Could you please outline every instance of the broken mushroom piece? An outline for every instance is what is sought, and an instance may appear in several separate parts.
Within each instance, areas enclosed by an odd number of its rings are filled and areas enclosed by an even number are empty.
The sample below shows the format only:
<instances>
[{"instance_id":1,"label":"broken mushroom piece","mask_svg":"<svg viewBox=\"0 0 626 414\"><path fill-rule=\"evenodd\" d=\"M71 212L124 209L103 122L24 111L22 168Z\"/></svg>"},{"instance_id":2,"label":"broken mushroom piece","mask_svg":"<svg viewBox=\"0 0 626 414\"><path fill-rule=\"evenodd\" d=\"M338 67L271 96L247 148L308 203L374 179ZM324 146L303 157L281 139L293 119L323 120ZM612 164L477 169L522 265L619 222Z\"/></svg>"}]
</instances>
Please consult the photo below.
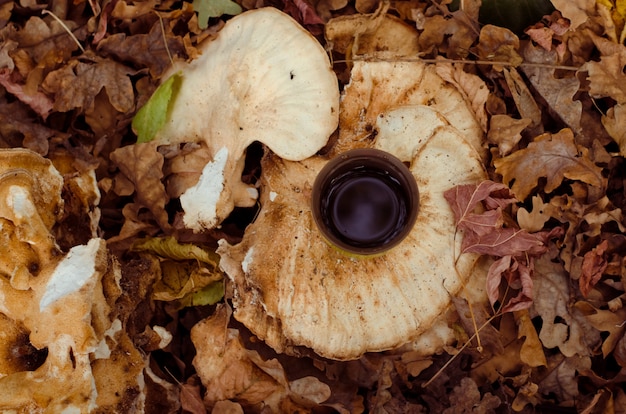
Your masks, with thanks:
<instances>
[{"instance_id":1,"label":"broken mushroom piece","mask_svg":"<svg viewBox=\"0 0 626 414\"><path fill-rule=\"evenodd\" d=\"M173 66L168 76L180 76L181 80L165 124L157 133L156 140L164 143L205 142L213 158L205 167L198 182L180 197L186 227L199 231L215 227L237 206L253 206L257 198L257 190L241 182L246 148L255 141L261 142L282 158L290 160L301 160L314 154L325 145L330 135L337 128L339 99L337 80L325 51L316 39L289 16L273 8L264 8L246 12L229 20L217 36L200 46L201 56L190 63L180 63Z\"/></svg>"},{"instance_id":2,"label":"broken mushroom piece","mask_svg":"<svg viewBox=\"0 0 626 414\"><path fill-rule=\"evenodd\" d=\"M279 352L297 353L297 347L307 347L324 357L342 360L358 358L364 353L391 349L415 339L432 326L449 305L451 296L458 294L469 277L478 257L472 254L460 254L460 237L455 237L456 230L454 216L443 195L444 191L456 185L475 183L485 179L486 175L479 155L458 130L448 125L442 125L433 129L429 137L415 139L411 133L396 134L394 138L414 147L405 150L411 155L410 169L417 182L420 198L419 213L413 229L401 243L380 257L356 259L345 255L328 245L314 223L310 206L310 196L313 183L318 173L329 160L316 155L300 162L288 162L270 154L263 159L260 200L262 207L257 220L248 227L241 243L232 246L222 241L218 251L221 256L221 265L234 283L234 316ZM400 145L391 145L380 132L373 144L374 149L381 140L391 152ZM416 122L410 130L416 131L427 127ZM426 107L414 106L414 110L436 112ZM397 115L390 112L381 119L393 118Z\"/></svg>"},{"instance_id":3,"label":"broken mushroom piece","mask_svg":"<svg viewBox=\"0 0 626 414\"><path fill-rule=\"evenodd\" d=\"M74 246L64 255L51 232L63 215L62 191L64 179L50 161L31 151L23 149L1 149L0 155L0 351L0 408L1 412L90 412L97 408L118 413L121 402L130 408L141 407L144 359L134 348L119 320L115 318L115 305L122 292L119 283L121 272L119 264L109 256L104 239L92 238L87 243ZM84 216L95 214L89 205L84 205ZM114 366L119 366L124 375L112 376ZM85 195L92 186L87 183L79 195ZM99 370L104 364L109 369Z\"/></svg>"}]
</instances>

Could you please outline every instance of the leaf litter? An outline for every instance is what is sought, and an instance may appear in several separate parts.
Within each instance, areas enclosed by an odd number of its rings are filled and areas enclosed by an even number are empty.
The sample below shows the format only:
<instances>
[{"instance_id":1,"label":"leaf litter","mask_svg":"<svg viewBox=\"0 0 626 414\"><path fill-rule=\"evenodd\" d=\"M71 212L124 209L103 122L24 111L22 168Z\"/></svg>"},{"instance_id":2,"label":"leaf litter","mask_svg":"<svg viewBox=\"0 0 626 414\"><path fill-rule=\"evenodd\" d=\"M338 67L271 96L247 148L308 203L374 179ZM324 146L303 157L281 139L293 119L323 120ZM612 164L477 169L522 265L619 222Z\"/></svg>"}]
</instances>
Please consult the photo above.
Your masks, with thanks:
<instances>
[{"instance_id":1,"label":"leaf litter","mask_svg":"<svg viewBox=\"0 0 626 414\"><path fill-rule=\"evenodd\" d=\"M0 8L0 120L0 143L3 148L28 148L52 160L69 180L95 174L100 192L98 229L124 270L120 284L125 293L117 300L127 338L122 349L139 349L150 357L156 381L147 381L146 408L160 406L159 412L387 412L589 412L625 413L626 354L624 236L626 120L624 3L618 0L524 1L533 6L553 5L553 14L536 15L531 27L513 31L483 14L494 2L467 1L456 7L449 1L364 2L364 1L247 1L99 2L4 3ZM183 160L198 149L128 145L138 140L149 141L160 119L135 117L154 92L171 61L196 58L198 44L218 32L231 13L270 5L288 12L329 48L342 89L355 62L374 58L392 62L419 59L437 66L437 73L464 96L485 135L487 182L447 189L446 196L456 217L461 252L475 252L487 259L486 304L457 298L444 317L456 340L426 355L410 345L348 361L326 360L303 348L299 355L277 354L230 316L231 282L222 275L215 252L218 240L240 241L246 225L255 219L255 208L239 209L217 229L198 234L185 229L180 220L179 185L200 175L197 165ZM76 199L82 191L68 187L63 195L68 213L54 232L64 250L84 242L73 233L90 227ZM257 182L260 166L258 154L247 158L243 178L249 185ZM171 342L159 348L159 328L164 327L172 336ZM175 399L162 400L168 386L179 389ZM119 400L117 412L130 412L129 406ZM158 104L167 111L169 90ZM48 6L58 19L40 12ZM94 362L92 372L98 376L103 370Z\"/></svg>"}]
</instances>

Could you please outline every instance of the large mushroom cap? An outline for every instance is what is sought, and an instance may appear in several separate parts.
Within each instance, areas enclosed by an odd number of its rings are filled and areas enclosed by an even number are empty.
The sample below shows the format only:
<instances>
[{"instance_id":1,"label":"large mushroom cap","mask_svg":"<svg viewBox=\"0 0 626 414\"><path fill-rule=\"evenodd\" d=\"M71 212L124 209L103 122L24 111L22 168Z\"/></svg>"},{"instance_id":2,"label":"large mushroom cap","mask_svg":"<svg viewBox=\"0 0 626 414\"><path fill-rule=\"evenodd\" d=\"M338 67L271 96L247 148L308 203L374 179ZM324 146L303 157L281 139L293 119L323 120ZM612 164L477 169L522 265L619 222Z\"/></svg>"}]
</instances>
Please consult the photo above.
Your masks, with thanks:
<instances>
[{"instance_id":1,"label":"large mushroom cap","mask_svg":"<svg viewBox=\"0 0 626 414\"><path fill-rule=\"evenodd\" d=\"M200 179L192 197L183 197L181 201L187 217L185 222L188 227L199 230L217 225L236 206L250 206L256 201L256 193L242 190L241 175L243 152L253 141L263 142L280 157L291 160L301 160L314 154L325 144L338 123L339 95L337 81L325 51L316 39L289 16L273 8L263 8L244 13L230 20L214 39L201 46L202 56L188 64L182 63L174 66L169 74L182 76L180 88L176 94L167 121L157 135L157 139L164 142L205 142L215 160L204 171L210 178ZM205 192L220 193L220 201L208 200L197 195ZM217 203L217 207L213 210L209 205Z\"/></svg>"},{"instance_id":2,"label":"large mushroom cap","mask_svg":"<svg viewBox=\"0 0 626 414\"><path fill-rule=\"evenodd\" d=\"M222 265L235 283L235 317L278 351L288 351L295 346L306 346L325 357L337 359L355 359L365 352L389 349L414 339L431 326L435 319L450 305L450 295L456 295L470 274L476 259L475 255L463 255L456 261L459 249L453 214L443 196L445 190L457 185L480 181L486 177L479 155L457 130L445 125L436 128L424 142L413 141L417 148L411 162L411 170L417 181L420 192L420 210L416 224L409 235L401 244L382 256L368 259L355 259L344 255L326 243L313 222L310 206L310 192L314 179L327 160L321 157L314 157L298 163L281 160L272 155L264 159L261 203L263 207L257 221L248 228L242 242L234 247L223 243L220 249ZM417 111L428 111L427 107L416 107ZM411 142L411 135L402 138ZM392 112L384 117L398 116Z\"/></svg>"},{"instance_id":3,"label":"large mushroom cap","mask_svg":"<svg viewBox=\"0 0 626 414\"><path fill-rule=\"evenodd\" d=\"M463 97L421 62L396 64L378 63L360 63L353 68L351 81L342 98L339 141L330 150L331 156L354 147L372 147L385 150L408 163L419 187L420 201L418 218L411 232L400 244L381 256L364 259L350 257L329 246L314 223L311 210L311 189L318 173L329 159L321 156L315 156L299 162L288 162L269 153L263 160L261 183L261 211L256 221L247 228L242 242L234 246L222 242L220 247L221 265L234 283L234 316L279 352L297 352L297 346L309 347L321 356L343 360L357 358L366 352L390 349L413 340L432 327L470 276L477 260L476 254L460 254L460 237L456 237L455 218L443 195L446 190L457 185L480 182L486 178L481 156L482 133Z\"/></svg>"}]
</instances>

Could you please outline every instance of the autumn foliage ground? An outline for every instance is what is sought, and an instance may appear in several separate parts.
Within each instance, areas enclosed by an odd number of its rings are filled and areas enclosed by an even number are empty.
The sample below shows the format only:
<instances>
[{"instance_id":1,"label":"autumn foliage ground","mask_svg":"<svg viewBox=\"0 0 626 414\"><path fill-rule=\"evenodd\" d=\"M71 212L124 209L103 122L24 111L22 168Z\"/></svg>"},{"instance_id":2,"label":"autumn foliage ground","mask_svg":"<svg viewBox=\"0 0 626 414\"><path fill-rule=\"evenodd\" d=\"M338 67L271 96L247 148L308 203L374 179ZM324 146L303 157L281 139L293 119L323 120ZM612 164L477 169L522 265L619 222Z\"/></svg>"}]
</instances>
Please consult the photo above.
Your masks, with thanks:
<instances>
[{"instance_id":1,"label":"autumn foliage ground","mask_svg":"<svg viewBox=\"0 0 626 414\"><path fill-rule=\"evenodd\" d=\"M123 286L142 298L127 327L135 345L151 356L152 370L171 385L181 407L150 394L149 406L162 410L257 412L264 406L295 412L551 412L626 413L626 303L625 220L626 90L625 3L618 0L553 1L552 14L539 15L530 27L513 34L504 20L480 14L480 1L399 1L394 2L329 0L241 0L243 10L272 5L292 15L325 45L324 27L333 17L381 12L395 16L416 30L420 58L432 64L446 60L483 83L459 82L485 132L490 180L478 185L452 188L446 194L464 237L462 250L486 255L491 261L487 280L488 306L455 300L457 315L449 322L458 328L458 341L441 353L425 359L408 352L371 353L356 361L338 362L313 357L297 358L273 353L233 319L224 335L238 334L241 339L227 349L234 363L224 374L240 378L216 407L219 391L204 389L191 362L196 352L189 336L192 326L211 315L228 320L228 307L198 303L201 298L190 296L195 286L223 286L214 256L186 252L180 257L167 246L140 246L135 241L146 236L175 235L180 243L193 243L212 249L220 237L235 242L242 237L243 226L254 219L254 211L243 210L213 234L193 235L173 219L178 208L175 201L167 205L168 218L149 195L135 193L137 182L163 179L144 173L162 168L162 160L148 154L132 153L132 163L110 154L137 139L130 127L134 114L151 96L172 60L196 58L198 44L218 31L227 17L199 21L191 3L176 0L0 1L0 147L25 147L45 156L61 152L69 155L76 170L95 168L102 193L100 231L125 268ZM151 287L144 270L154 264L154 254L169 258L162 262L194 276L175 287L162 280ZM328 45L341 86L349 80L351 53L360 49ZM165 326L174 335L171 344L162 350L150 326ZM249 150L248 180L258 176L260 145ZM63 249L86 241L75 235L57 235Z\"/></svg>"}]
</instances>

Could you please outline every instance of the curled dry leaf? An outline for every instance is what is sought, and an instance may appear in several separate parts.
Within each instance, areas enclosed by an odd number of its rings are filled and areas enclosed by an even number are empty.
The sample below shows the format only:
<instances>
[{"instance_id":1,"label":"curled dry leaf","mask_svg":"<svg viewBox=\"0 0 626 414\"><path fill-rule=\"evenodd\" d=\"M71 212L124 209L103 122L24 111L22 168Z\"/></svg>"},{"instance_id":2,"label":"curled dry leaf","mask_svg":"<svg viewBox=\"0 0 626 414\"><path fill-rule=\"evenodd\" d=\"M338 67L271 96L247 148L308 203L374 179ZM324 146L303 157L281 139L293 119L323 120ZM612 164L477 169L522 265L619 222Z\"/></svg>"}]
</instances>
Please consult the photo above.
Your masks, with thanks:
<instances>
[{"instance_id":1,"label":"curled dry leaf","mask_svg":"<svg viewBox=\"0 0 626 414\"><path fill-rule=\"evenodd\" d=\"M569 129L564 129L555 134L547 133L539 136L524 149L518 151L504 158L495 160L496 172L502 175L505 183L513 182L512 189L519 200L524 200L538 184L539 178L544 177L548 180L543 190L549 194L560 186L564 179L578 180L599 188L605 188L606 179L602 175L602 169L594 164L589 157L589 149L575 144L573 132Z\"/></svg>"},{"instance_id":2,"label":"curled dry leaf","mask_svg":"<svg viewBox=\"0 0 626 414\"><path fill-rule=\"evenodd\" d=\"M498 146L498 151L501 158L509 154L510 154L521 138L521 133L525 128L529 126L532 121L526 118L520 119L516 119L504 114L499 114L491 116L489 124L489 129L487 134L487 138L489 142Z\"/></svg>"},{"instance_id":3,"label":"curled dry leaf","mask_svg":"<svg viewBox=\"0 0 626 414\"><path fill-rule=\"evenodd\" d=\"M580 290L584 297L588 296L590 291L599 281L608 265L605 253L608 247L608 240L603 240L602 242L584 255L582 265L582 272L579 281Z\"/></svg>"}]
</instances>

